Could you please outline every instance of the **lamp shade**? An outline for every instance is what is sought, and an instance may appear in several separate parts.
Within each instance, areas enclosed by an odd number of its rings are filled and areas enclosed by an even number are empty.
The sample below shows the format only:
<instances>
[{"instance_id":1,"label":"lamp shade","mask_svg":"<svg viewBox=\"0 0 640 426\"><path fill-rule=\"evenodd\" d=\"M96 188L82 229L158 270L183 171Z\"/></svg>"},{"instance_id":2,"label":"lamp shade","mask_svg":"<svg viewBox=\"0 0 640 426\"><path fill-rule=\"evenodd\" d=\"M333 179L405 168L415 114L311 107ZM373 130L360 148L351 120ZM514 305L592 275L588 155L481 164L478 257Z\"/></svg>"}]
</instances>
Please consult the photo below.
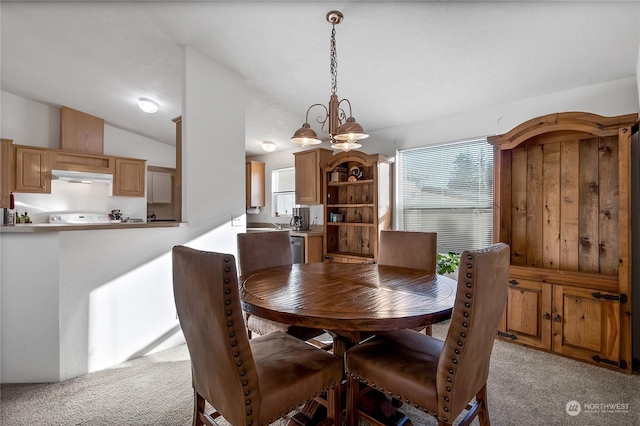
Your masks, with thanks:
<instances>
[{"instance_id":1,"label":"lamp shade","mask_svg":"<svg viewBox=\"0 0 640 426\"><path fill-rule=\"evenodd\" d=\"M369 137L365 132L360 124L356 122L353 117L349 117L343 125L339 127L334 138L335 140L342 141L348 141L353 142L357 140L362 139Z\"/></svg>"},{"instance_id":2,"label":"lamp shade","mask_svg":"<svg viewBox=\"0 0 640 426\"><path fill-rule=\"evenodd\" d=\"M344 141L341 141L334 143L330 146L334 149L339 149L346 152L351 151L351 150L360 148L362 145L356 142Z\"/></svg>"},{"instance_id":3,"label":"lamp shade","mask_svg":"<svg viewBox=\"0 0 640 426\"><path fill-rule=\"evenodd\" d=\"M291 139L292 141L301 145L304 147L311 145L320 144L321 140L317 136L315 132L311 129L308 123L304 123L302 127L296 131Z\"/></svg>"}]
</instances>

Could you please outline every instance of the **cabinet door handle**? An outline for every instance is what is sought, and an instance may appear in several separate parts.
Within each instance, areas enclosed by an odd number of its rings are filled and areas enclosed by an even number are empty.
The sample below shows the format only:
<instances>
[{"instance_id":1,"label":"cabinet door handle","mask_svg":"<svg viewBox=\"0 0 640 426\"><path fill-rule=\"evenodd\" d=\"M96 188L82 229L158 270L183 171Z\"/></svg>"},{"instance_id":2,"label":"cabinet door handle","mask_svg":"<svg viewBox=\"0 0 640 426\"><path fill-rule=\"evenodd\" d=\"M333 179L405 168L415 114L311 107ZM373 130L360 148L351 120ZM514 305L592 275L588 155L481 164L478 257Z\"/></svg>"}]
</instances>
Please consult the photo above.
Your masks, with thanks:
<instances>
[{"instance_id":1,"label":"cabinet door handle","mask_svg":"<svg viewBox=\"0 0 640 426\"><path fill-rule=\"evenodd\" d=\"M555 314L554 319L552 319L556 322L561 322L561 316L559 314Z\"/></svg>"},{"instance_id":2,"label":"cabinet door handle","mask_svg":"<svg viewBox=\"0 0 640 426\"><path fill-rule=\"evenodd\" d=\"M545 312L543 316L544 321L545 320L549 320L551 317L549 313L547 312Z\"/></svg>"},{"instance_id":3,"label":"cabinet door handle","mask_svg":"<svg viewBox=\"0 0 640 426\"><path fill-rule=\"evenodd\" d=\"M513 285L517 285L519 284L517 280L513 279L511 279L510 281L509 279L509 284Z\"/></svg>"}]
</instances>

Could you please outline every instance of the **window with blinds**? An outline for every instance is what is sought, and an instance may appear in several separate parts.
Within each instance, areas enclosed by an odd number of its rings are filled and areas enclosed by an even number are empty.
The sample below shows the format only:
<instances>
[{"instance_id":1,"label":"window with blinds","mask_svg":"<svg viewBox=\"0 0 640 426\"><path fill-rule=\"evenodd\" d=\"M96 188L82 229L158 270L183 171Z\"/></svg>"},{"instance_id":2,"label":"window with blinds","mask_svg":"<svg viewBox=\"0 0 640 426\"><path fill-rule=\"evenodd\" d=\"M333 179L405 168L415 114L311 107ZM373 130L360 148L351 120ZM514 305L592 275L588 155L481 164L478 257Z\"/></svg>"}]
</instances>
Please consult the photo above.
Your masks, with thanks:
<instances>
[{"instance_id":1,"label":"window with blinds","mask_svg":"<svg viewBox=\"0 0 640 426\"><path fill-rule=\"evenodd\" d=\"M397 194L396 201L396 228L411 231L437 232L438 251L442 253L452 252L460 253L466 250L486 247L492 243L493 162L492 147L485 138L440 145L398 151L396 167Z\"/></svg>"},{"instance_id":2,"label":"window with blinds","mask_svg":"<svg viewBox=\"0 0 640 426\"><path fill-rule=\"evenodd\" d=\"M292 214L292 209L295 204L295 170L294 166L289 168L277 169L272 171L272 214L274 217L283 216L288 216Z\"/></svg>"}]
</instances>

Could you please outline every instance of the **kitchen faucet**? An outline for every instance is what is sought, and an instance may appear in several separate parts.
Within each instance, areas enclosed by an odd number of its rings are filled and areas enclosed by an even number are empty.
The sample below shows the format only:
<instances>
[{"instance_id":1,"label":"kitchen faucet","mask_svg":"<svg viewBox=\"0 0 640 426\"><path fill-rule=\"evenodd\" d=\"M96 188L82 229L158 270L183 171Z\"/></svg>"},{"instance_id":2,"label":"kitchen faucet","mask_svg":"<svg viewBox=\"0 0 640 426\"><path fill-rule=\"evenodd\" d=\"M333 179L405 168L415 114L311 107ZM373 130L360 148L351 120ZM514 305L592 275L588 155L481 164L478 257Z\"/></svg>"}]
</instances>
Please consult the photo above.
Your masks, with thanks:
<instances>
[{"instance_id":1,"label":"kitchen faucet","mask_svg":"<svg viewBox=\"0 0 640 426\"><path fill-rule=\"evenodd\" d=\"M278 223L274 223L272 222L269 224L273 225L276 229L281 230L282 230L282 224Z\"/></svg>"}]
</instances>

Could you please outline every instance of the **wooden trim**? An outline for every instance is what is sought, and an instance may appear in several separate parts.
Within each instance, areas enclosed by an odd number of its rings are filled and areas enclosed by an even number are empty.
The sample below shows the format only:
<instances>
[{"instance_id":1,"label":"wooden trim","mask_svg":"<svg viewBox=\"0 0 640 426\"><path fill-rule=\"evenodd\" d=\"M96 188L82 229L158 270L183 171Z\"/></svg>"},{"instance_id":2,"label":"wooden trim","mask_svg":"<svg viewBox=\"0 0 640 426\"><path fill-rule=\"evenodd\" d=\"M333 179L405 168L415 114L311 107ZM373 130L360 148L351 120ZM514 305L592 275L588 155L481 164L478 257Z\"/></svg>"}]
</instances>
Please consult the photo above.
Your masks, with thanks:
<instances>
[{"instance_id":1,"label":"wooden trim","mask_svg":"<svg viewBox=\"0 0 640 426\"><path fill-rule=\"evenodd\" d=\"M366 166L373 166L381 162L389 162L389 160L384 156L380 154L376 154L368 155L362 152L358 151L349 151L347 155L343 156L339 154L333 157L327 164L324 168L323 168L325 172L329 172L333 170L337 165L347 162L357 162L361 163Z\"/></svg>"},{"instance_id":2,"label":"wooden trim","mask_svg":"<svg viewBox=\"0 0 640 426\"><path fill-rule=\"evenodd\" d=\"M632 126L638 119L638 114L629 114L621 116L611 117L606 117L594 114L582 112L567 112L550 114L532 119L525 122L516 127L507 133L500 135L488 137L488 142L497 147L501 150L512 149L534 137L550 132L563 131L585 132L591 135L600 136L609 136L618 134L620 126Z\"/></svg>"},{"instance_id":3,"label":"wooden trim","mask_svg":"<svg viewBox=\"0 0 640 426\"><path fill-rule=\"evenodd\" d=\"M148 167L147 165L147 171L154 172L163 172L168 173L175 174L176 169L175 168L171 168L158 166L153 166L149 165Z\"/></svg>"},{"instance_id":4,"label":"wooden trim","mask_svg":"<svg viewBox=\"0 0 640 426\"><path fill-rule=\"evenodd\" d=\"M519 266L511 265L509 274L511 278L565 285L590 288L618 293L618 277L614 275L606 275L595 273L577 271L559 270L553 270L545 268Z\"/></svg>"},{"instance_id":5,"label":"wooden trim","mask_svg":"<svg viewBox=\"0 0 640 426\"><path fill-rule=\"evenodd\" d=\"M619 196L619 208L618 247L619 261L618 274L619 286L618 293L627 295L627 303L619 303L620 313L620 359L626 361L626 368L619 369L627 373L632 373L632 320L631 316L632 308L632 283L631 279L632 261L631 210L631 142L632 126L627 126L619 129L618 140L618 148Z\"/></svg>"}]
</instances>

